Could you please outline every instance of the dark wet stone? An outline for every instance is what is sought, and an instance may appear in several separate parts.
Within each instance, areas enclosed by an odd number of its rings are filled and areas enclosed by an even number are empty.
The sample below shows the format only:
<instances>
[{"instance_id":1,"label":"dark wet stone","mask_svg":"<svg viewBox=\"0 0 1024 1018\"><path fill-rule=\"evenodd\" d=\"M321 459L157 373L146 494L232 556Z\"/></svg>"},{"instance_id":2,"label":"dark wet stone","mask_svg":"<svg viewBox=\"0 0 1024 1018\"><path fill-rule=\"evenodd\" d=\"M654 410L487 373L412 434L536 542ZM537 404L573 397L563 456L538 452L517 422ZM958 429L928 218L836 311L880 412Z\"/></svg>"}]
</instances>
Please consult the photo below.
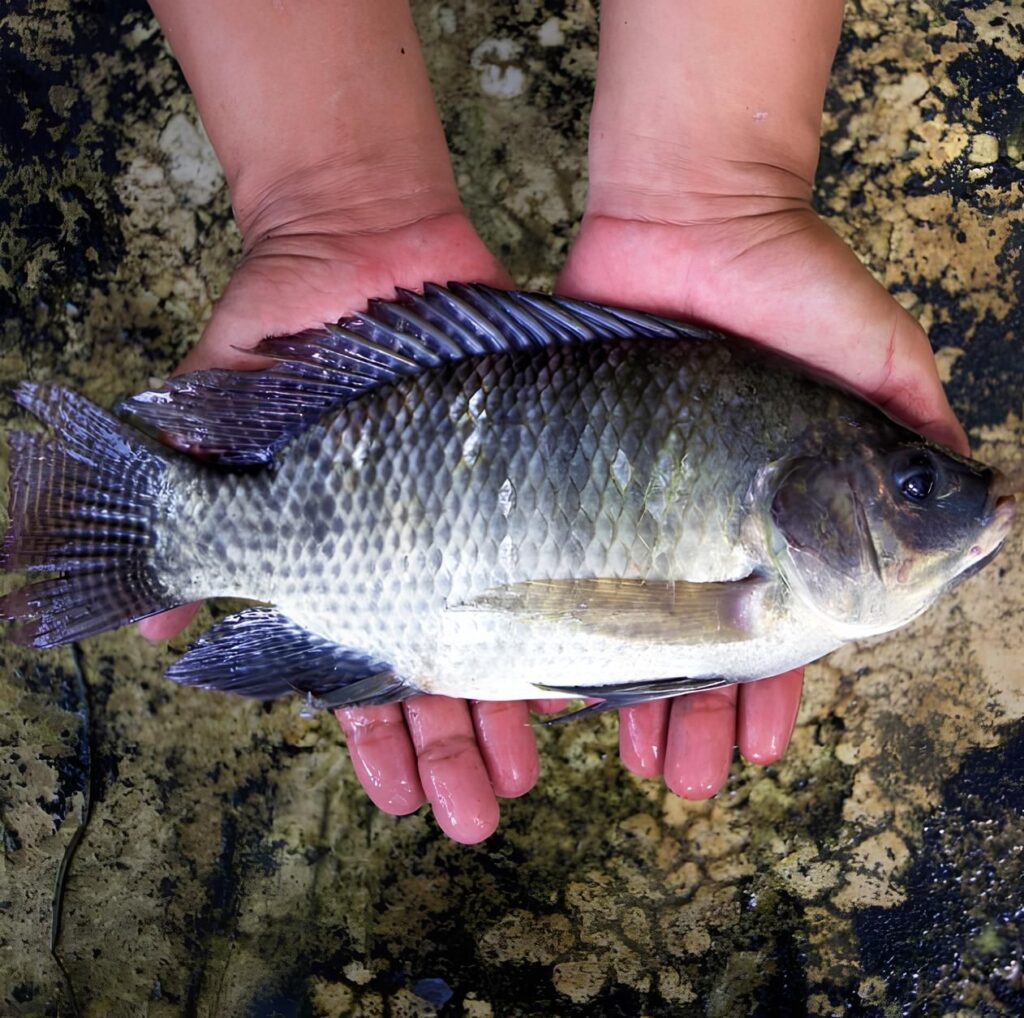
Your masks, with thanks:
<instances>
[{"instance_id":1,"label":"dark wet stone","mask_svg":"<svg viewBox=\"0 0 1024 1018\"><path fill-rule=\"evenodd\" d=\"M918 1013L1018 1014L1024 1007L1011 967L1020 936L1022 737L1021 704L1021 542L1016 536L995 567L964 585L944 607L897 637L845 652L809 670L805 711L786 759L766 770L736 764L726 790L711 804L690 804L622 772L610 717L538 732L544 771L538 789L504 806L499 835L469 850L446 842L428 816L383 817L359 791L331 716L301 717L297 705L258 706L171 685L161 675L193 636L239 605L218 602L168 648L150 648L127 630L82 645L82 698L70 650L33 654L0 644L0 941L0 1011L10 1015L71 1014L71 992L84 1014L131 1015L146 1001L150 1014L361 1014L568 1015L887 1015L920 998ZM194 105L143 0L10 0L0 30L0 163L0 388L26 377L61 377L106 405L174 368L228 277L240 250L224 188L203 202L174 191L160 137L172 115L195 121ZM1023 158L1020 19L985 2L899 5L852 3L828 100L818 201L830 222L924 323L948 370L952 400L986 453L1010 468L1021 462ZM509 8L414 4L467 205L486 240L524 284L550 287L582 211L586 130L598 25L591 5L530 2ZM525 90L510 100L486 97L466 54L496 36L519 41ZM68 866L55 960L49 949L55 882L90 788L93 811ZM969 162L971 139L980 132L998 138L998 158L987 168ZM883 94L918 73L925 93L900 107ZM560 42L543 47L536 33L553 18ZM13 403L0 399L0 418L15 420Z\"/></svg>"},{"instance_id":2,"label":"dark wet stone","mask_svg":"<svg viewBox=\"0 0 1024 1018\"><path fill-rule=\"evenodd\" d=\"M905 1013L948 1014L962 1007L979 1014L1024 1014L1024 774L1024 722L1015 723L997 748L970 752L956 775L943 786L942 806L928 815L922 824L922 840L912 864L902 879L907 899L894 909L862 909L853 916L865 969L886 979L892 1000L900 1003Z\"/></svg>"}]
</instances>

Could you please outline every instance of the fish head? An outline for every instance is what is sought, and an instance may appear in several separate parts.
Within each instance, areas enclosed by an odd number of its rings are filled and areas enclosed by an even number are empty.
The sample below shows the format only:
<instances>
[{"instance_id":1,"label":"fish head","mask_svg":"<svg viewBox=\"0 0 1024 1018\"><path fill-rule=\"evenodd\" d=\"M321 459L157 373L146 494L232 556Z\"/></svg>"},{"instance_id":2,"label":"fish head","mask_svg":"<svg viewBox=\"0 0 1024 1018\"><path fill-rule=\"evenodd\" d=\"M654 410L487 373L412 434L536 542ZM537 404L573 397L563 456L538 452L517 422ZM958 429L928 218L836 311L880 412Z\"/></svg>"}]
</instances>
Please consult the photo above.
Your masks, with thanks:
<instances>
[{"instance_id":1,"label":"fish head","mask_svg":"<svg viewBox=\"0 0 1024 1018\"><path fill-rule=\"evenodd\" d=\"M1014 496L1001 493L1002 479L997 471L905 432L894 441L871 443L863 440L847 448L842 456L803 456L777 465L767 504L771 555L788 586L845 640L895 630L928 608L941 594L985 564L997 552L1010 530L1016 507Z\"/></svg>"}]
</instances>

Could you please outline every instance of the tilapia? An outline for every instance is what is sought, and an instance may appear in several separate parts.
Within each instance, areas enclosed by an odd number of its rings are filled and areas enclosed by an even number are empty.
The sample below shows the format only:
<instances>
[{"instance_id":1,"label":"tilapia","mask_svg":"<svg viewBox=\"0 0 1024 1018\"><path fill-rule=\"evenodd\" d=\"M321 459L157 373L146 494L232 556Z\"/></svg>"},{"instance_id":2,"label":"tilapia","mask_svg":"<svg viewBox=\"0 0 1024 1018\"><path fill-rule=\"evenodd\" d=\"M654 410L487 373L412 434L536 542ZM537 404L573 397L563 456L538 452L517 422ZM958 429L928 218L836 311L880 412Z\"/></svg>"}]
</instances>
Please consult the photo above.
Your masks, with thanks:
<instances>
[{"instance_id":1,"label":"tilapia","mask_svg":"<svg viewBox=\"0 0 1024 1018\"><path fill-rule=\"evenodd\" d=\"M388 702L424 691L481 699L588 696L614 707L765 676L815 660L847 641L902 627L996 552L1011 527L1014 497L998 493L996 471L922 439L870 404L749 343L665 318L555 297L454 284L404 292L325 329L261 340L253 351L277 363L257 372L206 371L175 378L120 405L122 421L56 384L22 384L15 398L57 434L11 433L10 523L2 551L3 568L55 574L10 593L0 601L14 640L40 648L69 643L183 603L225 595L260 602L214 625L167 673L178 682L268 699L298 691L329 707Z\"/></svg>"}]
</instances>

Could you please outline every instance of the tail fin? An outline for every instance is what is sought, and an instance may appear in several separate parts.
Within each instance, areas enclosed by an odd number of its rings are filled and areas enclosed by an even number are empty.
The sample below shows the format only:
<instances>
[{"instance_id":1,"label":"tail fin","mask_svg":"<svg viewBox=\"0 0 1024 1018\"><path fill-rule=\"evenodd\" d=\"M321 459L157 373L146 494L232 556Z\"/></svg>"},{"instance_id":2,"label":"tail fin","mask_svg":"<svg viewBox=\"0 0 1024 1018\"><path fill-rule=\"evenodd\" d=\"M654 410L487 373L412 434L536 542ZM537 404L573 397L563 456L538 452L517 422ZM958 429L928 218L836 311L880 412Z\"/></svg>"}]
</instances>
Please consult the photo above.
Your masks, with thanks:
<instances>
[{"instance_id":1,"label":"tail fin","mask_svg":"<svg viewBox=\"0 0 1024 1018\"><path fill-rule=\"evenodd\" d=\"M0 554L0 570L59 573L0 597L0 616L15 623L8 635L16 642L36 647L50 647L75 641L161 611L175 604L151 565L156 539L154 524L166 489L165 478L170 454L156 443L102 411L83 398L59 386L22 383L13 394L17 403L54 428L58 437L16 431L9 435L11 458L9 525Z\"/></svg>"}]
</instances>

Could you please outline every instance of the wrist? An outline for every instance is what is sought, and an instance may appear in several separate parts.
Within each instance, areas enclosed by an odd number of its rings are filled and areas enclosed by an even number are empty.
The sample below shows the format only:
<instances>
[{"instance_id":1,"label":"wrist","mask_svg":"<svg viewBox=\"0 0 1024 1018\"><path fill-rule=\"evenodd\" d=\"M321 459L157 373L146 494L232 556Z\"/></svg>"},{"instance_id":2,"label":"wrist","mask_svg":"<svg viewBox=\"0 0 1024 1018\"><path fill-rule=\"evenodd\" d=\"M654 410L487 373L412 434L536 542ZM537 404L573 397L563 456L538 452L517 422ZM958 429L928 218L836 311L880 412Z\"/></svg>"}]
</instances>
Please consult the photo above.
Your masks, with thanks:
<instances>
[{"instance_id":1,"label":"wrist","mask_svg":"<svg viewBox=\"0 0 1024 1018\"><path fill-rule=\"evenodd\" d=\"M407 0L305 0L301 3L255 3L249 0L150 0L189 84L210 140L225 171L237 217L249 249L272 231L308 232L309 226L336 233L381 232L458 208L443 130L434 106L429 79Z\"/></svg>"},{"instance_id":2,"label":"wrist","mask_svg":"<svg viewBox=\"0 0 1024 1018\"><path fill-rule=\"evenodd\" d=\"M605 152L601 150L610 140L606 133L599 144L592 145L586 215L677 225L711 225L734 219L811 210L814 166L798 160L741 158L720 151L701 151L648 139L643 146L615 140Z\"/></svg>"},{"instance_id":3,"label":"wrist","mask_svg":"<svg viewBox=\"0 0 1024 1018\"><path fill-rule=\"evenodd\" d=\"M240 167L229 177L233 208L247 250L273 239L327 234L335 236L380 234L443 216L464 214L445 151L433 159L424 145L410 139L406 146L389 145L386 152L370 149L356 156L349 153L327 156L309 164L276 167L272 173L262 166Z\"/></svg>"},{"instance_id":4,"label":"wrist","mask_svg":"<svg viewBox=\"0 0 1024 1018\"><path fill-rule=\"evenodd\" d=\"M680 3L676 0L647 0L639 7L628 0L609 0L602 4L601 49L590 135L589 167L591 188L588 210L595 213L676 223L710 223L735 214L751 216L808 204L819 152L822 101L841 23L842 0L774 0L769 4L753 4L746 0L717 0L713 3Z\"/></svg>"}]
</instances>

